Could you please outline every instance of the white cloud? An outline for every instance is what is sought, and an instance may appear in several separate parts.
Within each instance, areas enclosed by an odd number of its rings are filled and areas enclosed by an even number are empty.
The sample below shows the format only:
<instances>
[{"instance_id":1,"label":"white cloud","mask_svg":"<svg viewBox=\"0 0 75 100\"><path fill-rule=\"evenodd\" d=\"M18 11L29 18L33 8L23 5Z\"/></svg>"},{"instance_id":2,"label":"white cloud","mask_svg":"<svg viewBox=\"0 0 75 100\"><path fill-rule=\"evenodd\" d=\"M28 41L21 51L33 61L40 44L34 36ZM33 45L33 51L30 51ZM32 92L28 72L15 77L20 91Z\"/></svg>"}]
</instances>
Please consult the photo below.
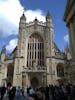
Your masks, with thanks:
<instances>
[{"instance_id":1,"label":"white cloud","mask_svg":"<svg viewBox=\"0 0 75 100\"><path fill-rule=\"evenodd\" d=\"M67 42L69 42L69 38L68 34L64 36L64 40Z\"/></svg>"},{"instance_id":2,"label":"white cloud","mask_svg":"<svg viewBox=\"0 0 75 100\"><path fill-rule=\"evenodd\" d=\"M17 45L17 43L18 39L16 38L11 40L10 40L9 44L6 46L6 50L10 52L14 51L13 50Z\"/></svg>"},{"instance_id":3,"label":"white cloud","mask_svg":"<svg viewBox=\"0 0 75 100\"><path fill-rule=\"evenodd\" d=\"M19 33L18 32L18 27L12 23L7 20L3 18L0 18L0 32L3 37L9 36L10 35Z\"/></svg>"},{"instance_id":4,"label":"white cloud","mask_svg":"<svg viewBox=\"0 0 75 100\"><path fill-rule=\"evenodd\" d=\"M18 28L20 16L21 16L24 10L24 9L19 0L0 0L0 31L2 34L2 36L8 36L12 34L17 34L18 32ZM42 10L27 10L26 9L25 14L27 18L27 20L28 22L34 20L34 19L36 16L39 20L44 21L45 21L45 18L44 18Z\"/></svg>"},{"instance_id":5,"label":"white cloud","mask_svg":"<svg viewBox=\"0 0 75 100\"><path fill-rule=\"evenodd\" d=\"M27 20L27 22L32 21L36 18L35 17L37 17L37 19L41 21L45 21L45 16L43 14L42 10L38 9L36 10L32 11L34 10L27 10L25 13Z\"/></svg>"},{"instance_id":6,"label":"white cloud","mask_svg":"<svg viewBox=\"0 0 75 100\"><path fill-rule=\"evenodd\" d=\"M16 24L17 25L19 20L18 20L22 13L23 9L22 5L20 4L19 0L3 0L2 4L1 2L0 5L0 13L3 17L4 15L6 19L7 17L7 21L8 20L14 24Z\"/></svg>"},{"instance_id":7,"label":"white cloud","mask_svg":"<svg viewBox=\"0 0 75 100\"><path fill-rule=\"evenodd\" d=\"M23 11L23 8L20 3L19 0L0 0L0 32L2 36L8 36L12 34L17 34L18 32L18 27L19 19Z\"/></svg>"}]
</instances>

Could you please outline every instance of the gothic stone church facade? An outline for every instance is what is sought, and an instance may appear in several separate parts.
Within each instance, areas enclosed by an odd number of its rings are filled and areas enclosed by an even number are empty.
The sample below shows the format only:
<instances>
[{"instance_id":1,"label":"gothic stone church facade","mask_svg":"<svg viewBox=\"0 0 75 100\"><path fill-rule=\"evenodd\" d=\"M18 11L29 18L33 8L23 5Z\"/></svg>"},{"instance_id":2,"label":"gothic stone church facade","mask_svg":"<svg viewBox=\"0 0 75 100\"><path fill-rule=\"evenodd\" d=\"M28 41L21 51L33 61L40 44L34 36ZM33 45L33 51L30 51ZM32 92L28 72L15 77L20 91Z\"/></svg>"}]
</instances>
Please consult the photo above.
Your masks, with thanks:
<instances>
[{"instance_id":1,"label":"gothic stone church facade","mask_svg":"<svg viewBox=\"0 0 75 100\"><path fill-rule=\"evenodd\" d=\"M3 47L0 55L0 85L5 85L10 82L13 86L22 86L27 87L32 85L35 86L35 85L40 86L42 85L43 86L51 84L58 84L64 81L64 76L65 66L64 68L65 61L65 57L66 57L65 53L62 53L59 49L55 43L53 39L53 29L54 31L53 25L52 18L49 12L48 12L46 16L46 22L41 22L36 18L31 22L27 23L26 20L26 16L25 18L24 12L20 19L19 27L18 42L17 46L16 47L11 54L7 55L6 56L6 51L5 47Z\"/></svg>"}]
</instances>

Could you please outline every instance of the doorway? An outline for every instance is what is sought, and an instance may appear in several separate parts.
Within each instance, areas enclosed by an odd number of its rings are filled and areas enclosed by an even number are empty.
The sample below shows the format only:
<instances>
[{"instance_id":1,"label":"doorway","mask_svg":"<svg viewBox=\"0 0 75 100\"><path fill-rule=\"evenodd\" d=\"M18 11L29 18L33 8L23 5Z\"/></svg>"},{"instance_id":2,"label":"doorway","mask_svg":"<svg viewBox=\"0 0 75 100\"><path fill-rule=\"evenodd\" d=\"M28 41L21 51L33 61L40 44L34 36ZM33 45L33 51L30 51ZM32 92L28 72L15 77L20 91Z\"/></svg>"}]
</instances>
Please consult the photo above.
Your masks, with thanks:
<instances>
[{"instance_id":1,"label":"doorway","mask_svg":"<svg viewBox=\"0 0 75 100\"><path fill-rule=\"evenodd\" d=\"M31 80L31 86L34 87L38 87L39 85L39 81L37 77L33 77Z\"/></svg>"}]
</instances>

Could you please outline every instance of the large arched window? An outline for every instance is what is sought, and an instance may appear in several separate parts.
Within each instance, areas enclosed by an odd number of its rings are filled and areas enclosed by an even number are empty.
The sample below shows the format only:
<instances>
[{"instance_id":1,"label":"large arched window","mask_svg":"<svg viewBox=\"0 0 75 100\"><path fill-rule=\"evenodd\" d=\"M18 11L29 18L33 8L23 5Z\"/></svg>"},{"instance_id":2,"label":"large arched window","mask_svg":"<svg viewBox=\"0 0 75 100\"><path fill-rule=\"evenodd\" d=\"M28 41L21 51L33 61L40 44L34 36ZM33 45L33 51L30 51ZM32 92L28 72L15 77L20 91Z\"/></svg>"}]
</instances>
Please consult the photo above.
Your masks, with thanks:
<instances>
[{"instance_id":1,"label":"large arched window","mask_svg":"<svg viewBox=\"0 0 75 100\"><path fill-rule=\"evenodd\" d=\"M57 76L59 77L63 77L64 75L64 69L63 64L58 64L57 67Z\"/></svg>"},{"instance_id":2,"label":"large arched window","mask_svg":"<svg viewBox=\"0 0 75 100\"><path fill-rule=\"evenodd\" d=\"M35 33L36 34L32 34L29 38L28 43L28 47L27 60L27 66L29 67L33 66L32 67L36 65L37 66L43 66L44 64L44 42L42 38L39 34Z\"/></svg>"}]
</instances>

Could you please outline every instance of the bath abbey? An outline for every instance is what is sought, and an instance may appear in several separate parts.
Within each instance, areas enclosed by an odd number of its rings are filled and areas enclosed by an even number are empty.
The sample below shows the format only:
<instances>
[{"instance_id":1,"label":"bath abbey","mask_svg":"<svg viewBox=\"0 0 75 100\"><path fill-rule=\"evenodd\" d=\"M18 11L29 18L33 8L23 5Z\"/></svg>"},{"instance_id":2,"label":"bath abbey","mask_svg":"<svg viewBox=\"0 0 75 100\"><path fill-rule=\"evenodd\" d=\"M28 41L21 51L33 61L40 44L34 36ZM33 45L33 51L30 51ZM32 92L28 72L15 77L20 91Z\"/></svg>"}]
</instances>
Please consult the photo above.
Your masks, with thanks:
<instances>
[{"instance_id":1,"label":"bath abbey","mask_svg":"<svg viewBox=\"0 0 75 100\"><path fill-rule=\"evenodd\" d=\"M72 8L72 11L68 12L68 9L71 9L69 2L68 1L66 8L66 10L64 16L64 21L66 22L69 29L70 34L71 32L70 41L71 49L67 47L68 48L65 48L64 52L61 52L61 51L58 47L53 38L53 34L54 30L52 18L51 14L48 11L45 18L45 22L39 21L37 17L31 22L27 23L26 21L27 19L24 13L22 15L20 18L18 36L18 41L17 45L14 50L10 54L6 54L6 47L4 46L1 51L0 56L0 86L4 85L5 86L9 83L10 83L14 86L21 86L25 87L34 86L43 86L51 84L56 85L62 84L63 83L65 84L70 83L75 84L75 65L74 61L75 53L75 44L74 46L75 40L75 33L75 15L72 19L71 17L71 13L72 15L74 10L75 13L75 9ZM71 22L70 20L71 18ZM75 6L75 3L74 4Z\"/></svg>"}]
</instances>

